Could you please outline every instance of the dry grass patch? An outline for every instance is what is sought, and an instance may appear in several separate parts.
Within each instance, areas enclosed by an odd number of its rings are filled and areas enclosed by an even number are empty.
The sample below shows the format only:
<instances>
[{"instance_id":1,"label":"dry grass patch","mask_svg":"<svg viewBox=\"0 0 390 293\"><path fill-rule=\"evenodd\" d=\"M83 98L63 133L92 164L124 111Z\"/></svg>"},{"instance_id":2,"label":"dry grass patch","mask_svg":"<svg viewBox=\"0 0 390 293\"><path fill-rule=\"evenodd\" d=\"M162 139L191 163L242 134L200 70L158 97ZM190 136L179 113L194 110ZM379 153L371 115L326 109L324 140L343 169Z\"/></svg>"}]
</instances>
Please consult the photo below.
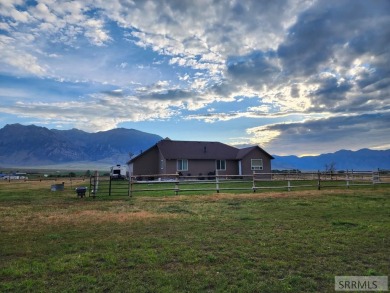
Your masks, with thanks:
<instances>
[{"instance_id":1,"label":"dry grass patch","mask_svg":"<svg viewBox=\"0 0 390 293\"><path fill-rule=\"evenodd\" d=\"M4 229L9 230L15 229L15 227L18 227L26 229L35 229L39 226L60 225L82 225L89 224L112 223L122 223L140 221L146 221L173 218L177 218L178 215L167 213L159 213L142 210L131 212L116 212L93 210L84 210L80 211L70 211L36 212L32 214L17 217L17 218L10 216L6 216L0 221L3 225Z\"/></svg>"},{"instance_id":2,"label":"dry grass patch","mask_svg":"<svg viewBox=\"0 0 390 293\"><path fill-rule=\"evenodd\" d=\"M70 180L66 178L54 180L56 179L31 180L13 180L9 181L5 180L0 181L0 189L9 191L26 190L36 190L43 189L50 190L52 184L62 184L64 181L64 187L67 189L72 189L78 186L89 186L89 179L84 180L80 179Z\"/></svg>"},{"instance_id":3,"label":"dry grass patch","mask_svg":"<svg viewBox=\"0 0 390 293\"><path fill-rule=\"evenodd\" d=\"M106 222L121 223L135 221L149 220L154 219L171 218L177 215L157 213L142 210L133 212L114 212L94 210L82 210L84 211L79 211L67 213L66 214L62 213L58 214L54 213L47 215L37 215L37 220L43 224L59 224L63 223L84 224L101 223Z\"/></svg>"},{"instance_id":4,"label":"dry grass patch","mask_svg":"<svg viewBox=\"0 0 390 293\"><path fill-rule=\"evenodd\" d=\"M324 194L324 192L328 193L332 191L325 191L310 190L306 191L276 192L252 193L243 193L239 194L235 193L216 193L209 195L189 195L167 196L158 198L154 197L146 197L140 198L140 201L153 202L159 202L192 201L216 201L223 200L246 199L255 199L278 198L285 198L308 197L315 197L320 196ZM349 190L345 190L344 194L353 193Z\"/></svg>"}]
</instances>

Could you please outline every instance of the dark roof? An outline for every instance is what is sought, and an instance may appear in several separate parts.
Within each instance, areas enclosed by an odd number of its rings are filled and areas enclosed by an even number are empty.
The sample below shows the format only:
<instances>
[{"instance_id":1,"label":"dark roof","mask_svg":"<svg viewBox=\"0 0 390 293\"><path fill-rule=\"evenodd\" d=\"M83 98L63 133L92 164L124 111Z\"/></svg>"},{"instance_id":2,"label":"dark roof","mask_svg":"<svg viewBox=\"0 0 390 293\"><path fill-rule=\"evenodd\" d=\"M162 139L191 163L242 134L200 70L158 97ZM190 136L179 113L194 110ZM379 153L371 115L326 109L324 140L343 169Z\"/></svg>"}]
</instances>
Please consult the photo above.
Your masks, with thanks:
<instances>
[{"instance_id":1,"label":"dark roof","mask_svg":"<svg viewBox=\"0 0 390 293\"><path fill-rule=\"evenodd\" d=\"M243 158L253 150L257 148L259 149L272 159L274 159L274 157L258 146L251 146L246 148L238 149L238 151L236 159L240 159L239 160Z\"/></svg>"},{"instance_id":2,"label":"dark roof","mask_svg":"<svg viewBox=\"0 0 390 293\"><path fill-rule=\"evenodd\" d=\"M274 159L273 157L258 146L254 146L240 149L218 142L196 141L173 141L169 139L163 139L153 146L144 152L145 153L155 148L159 150L165 159L209 159L214 160L218 159L225 160L239 160L246 156L250 152L255 149L258 148L272 159ZM131 159L129 163L135 160L144 154L142 153Z\"/></svg>"},{"instance_id":3,"label":"dark roof","mask_svg":"<svg viewBox=\"0 0 390 293\"><path fill-rule=\"evenodd\" d=\"M249 152L256 148L256 146L251 146L253 147L250 147L239 149L236 157L237 159L241 159L246 156Z\"/></svg>"},{"instance_id":4,"label":"dark roof","mask_svg":"<svg viewBox=\"0 0 390 293\"><path fill-rule=\"evenodd\" d=\"M235 159L237 154L237 149L228 145L218 142L191 141L182 141L162 140L156 144L165 159L231 159Z\"/></svg>"}]
</instances>

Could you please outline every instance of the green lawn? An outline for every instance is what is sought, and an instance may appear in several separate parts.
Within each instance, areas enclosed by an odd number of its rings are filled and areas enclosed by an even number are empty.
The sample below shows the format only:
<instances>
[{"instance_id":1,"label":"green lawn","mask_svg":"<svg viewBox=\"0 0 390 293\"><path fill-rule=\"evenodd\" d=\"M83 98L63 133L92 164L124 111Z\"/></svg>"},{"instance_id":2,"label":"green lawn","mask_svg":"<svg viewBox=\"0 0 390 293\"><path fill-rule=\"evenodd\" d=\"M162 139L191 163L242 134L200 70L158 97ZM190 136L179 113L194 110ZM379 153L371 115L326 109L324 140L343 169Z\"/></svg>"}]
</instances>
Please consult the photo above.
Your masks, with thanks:
<instances>
[{"instance_id":1,"label":"green lawn","mask_svg":"<svg viewBox=\"0 0 390 293\"><path fill-rule=\"evenodd\" d=\"M132 198L121 196L76 198L73 189L62 192L51 192L46 188L19 189L11 191L0 185L0 292L82 292L87 291L112 292L334 292L334 277L338 275L390 275L390 186L372 186L361 188L326 190L284 191L237 194L227 193L199 195L187 194L176 196L170 191L163 195L148 196L136 193Z\"/></svg>"}]
</instances>

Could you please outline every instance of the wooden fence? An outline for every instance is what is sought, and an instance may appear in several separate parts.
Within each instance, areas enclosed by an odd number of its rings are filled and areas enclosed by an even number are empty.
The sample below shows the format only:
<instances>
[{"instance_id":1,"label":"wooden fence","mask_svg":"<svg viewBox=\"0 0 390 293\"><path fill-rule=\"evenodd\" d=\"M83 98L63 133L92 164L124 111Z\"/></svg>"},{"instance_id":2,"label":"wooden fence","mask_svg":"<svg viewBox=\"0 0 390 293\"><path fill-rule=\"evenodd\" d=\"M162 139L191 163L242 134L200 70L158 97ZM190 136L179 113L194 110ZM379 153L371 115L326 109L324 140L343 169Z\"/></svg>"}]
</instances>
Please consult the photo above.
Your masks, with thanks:
<instances>
[{"instance_id":1,"label":"wooden fence","mask_svg":"<svg viewBox=\"0 0 390 293\"><path fill-rule=\"evenodd\" d=\"M75 188L82 186L87 188L87 195L92 196L104 196L109 195L128 196L132 196L136 194L151 194L155 193L166 194L179 194L189 192L232 192L236 191L249 192L256 192L270 190L284 190L342 188L347 188L355 186L370 186L390 183L390 171L350 171L340 172L335 173L315 172L291 172L255 173L241 176L233 175L203 175L203 177L195 176L182 176L178 174L159 175L150 175L132 176L127 180L111 180L109 176L100 176L95 172L91 177L67 178L46 178L32 179L24 178L19 180L7 178L0 180L0 189L11 192L19 190L36 189L45 189L49 190L54 185L62 184L65 192L75 192Z\"/></svg>"},{"instance_id":2,"label":"wooden fence","mask_svg":"<svg viewBox=\"0 0 390 293\"><path fill-rule=\"evenodd\" d=\"M201 177L197 176L182 176L178 174L150 175L145 175L131 176L129 180L129 195L131 196L136 193L141 192L152 192L171 191L177 195L183 192L208 191L220 192L227 191L250 191L254 192L262 190L270 190L277 189L290 191L294 189L304 188L311 189L315 188L319 190L325 188L360 186L378 184L390 184L390 172L380 171L346 171L337 173L317 172L301 172L291 173L287 172L281 173L254 173L251 175L217 175L219 174Z\"/></svg>"}]
</instances>

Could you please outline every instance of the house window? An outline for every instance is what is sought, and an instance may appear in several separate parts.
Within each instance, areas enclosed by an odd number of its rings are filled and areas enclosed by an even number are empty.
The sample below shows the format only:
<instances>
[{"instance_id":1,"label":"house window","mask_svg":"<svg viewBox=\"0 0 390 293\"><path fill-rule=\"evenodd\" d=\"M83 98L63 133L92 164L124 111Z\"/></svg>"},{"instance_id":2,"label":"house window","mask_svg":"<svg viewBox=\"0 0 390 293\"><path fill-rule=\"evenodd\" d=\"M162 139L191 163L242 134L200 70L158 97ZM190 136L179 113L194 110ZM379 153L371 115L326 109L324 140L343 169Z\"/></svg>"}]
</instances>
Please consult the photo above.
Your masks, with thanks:
<instances>
[{"instance_id":1,"label":"house window","mask_svg":"<svg viewBox=\"0 0 390 293\"><path fill-rule=\"evenodd\" d=\"M251 170L263 170L263 160L261 159L251 159Z\"/></svg>"},{"instance_id":2,"label":"house window","mask_svg":"<svg viewBox=\"0 0 390 293\"><path fill-rule=\"evenodd\" d=\"M177 171L188 171L188 160L186 159L179 159L181 160L177 160Z\"/></svg>"},{"instance_id":3,"label":"house window","mask_svg":"<svg viewBox=\"0 0 390 293\"><path fill-rule=\"evenodd\" d=\"M226 170L226 160L216 160L216 169L219 170Z\"/></svg>"}]
</instances>

